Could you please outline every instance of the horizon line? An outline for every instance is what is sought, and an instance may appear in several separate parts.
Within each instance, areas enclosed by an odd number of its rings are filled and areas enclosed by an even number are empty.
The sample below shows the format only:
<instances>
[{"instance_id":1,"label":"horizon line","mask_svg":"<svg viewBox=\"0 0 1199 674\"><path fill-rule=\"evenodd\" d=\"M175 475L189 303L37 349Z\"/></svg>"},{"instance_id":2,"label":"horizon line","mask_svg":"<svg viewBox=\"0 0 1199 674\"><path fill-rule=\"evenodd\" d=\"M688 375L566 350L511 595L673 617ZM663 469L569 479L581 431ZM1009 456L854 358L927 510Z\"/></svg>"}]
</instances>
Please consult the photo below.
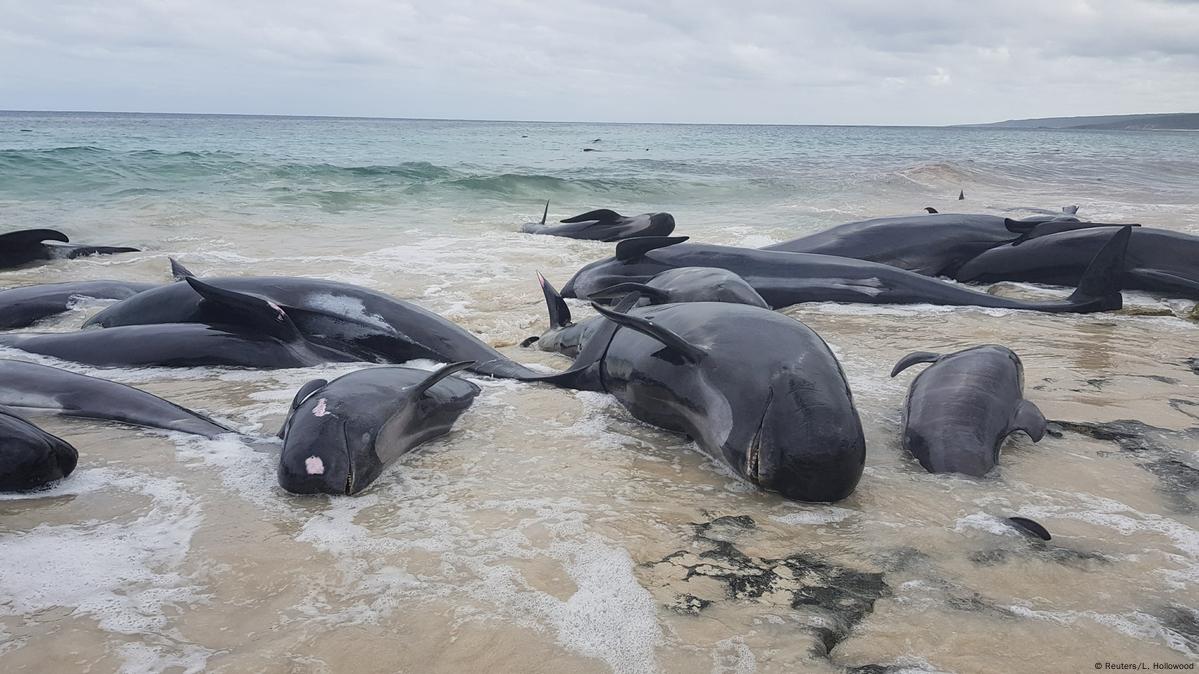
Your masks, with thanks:
<instances>
[{"instance_id":1,"label":"horizon line","mask_svg":"<svg viewBox=\"0 0 1199 674\"><path fill-rule=\"evenodd\" d=\"M38 110L0 109L0 114L74 114L168 116L183 117L188 116L305 119L401 121L461 122L547 124L654 125L667 126L741 126L764 127L919 128L962 128L991 126L1015 122L1079 118L1110 117L1161 116L1195 114L1199 113L1181 112L1126 113L1017 118L988 122L971 122L947 124L905 124L889 123L867 124L837 123L761 122L646 122L586 120L555 120L423 117L262 113L220 112L175 112L96 110Z\"/></svg>"}]
</instances>

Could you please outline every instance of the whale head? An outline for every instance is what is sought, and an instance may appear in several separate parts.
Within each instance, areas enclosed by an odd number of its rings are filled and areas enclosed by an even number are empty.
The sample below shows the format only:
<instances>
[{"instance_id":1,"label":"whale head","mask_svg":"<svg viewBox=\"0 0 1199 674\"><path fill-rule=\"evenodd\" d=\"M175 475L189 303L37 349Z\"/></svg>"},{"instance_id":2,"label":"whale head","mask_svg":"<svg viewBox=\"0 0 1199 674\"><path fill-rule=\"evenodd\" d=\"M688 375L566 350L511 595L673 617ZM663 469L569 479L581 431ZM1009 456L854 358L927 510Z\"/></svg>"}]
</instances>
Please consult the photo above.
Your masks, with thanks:
<instances>
[{"instance_id":1,"label":"whale head","mask_svg":"<svg viewBox=\"0 0 1199 674\"><path fill-rule=\"evenodd\" d=\"M788 366L772 377L764 403L755 401L759 407L741 412L746 415L759 410L758 425L739 460L743 475L762 488L796 500L823 502L838 501L852 493L862 474L865 458L865 443L860 421L847 388L843 395L813 396L813 381L799 369Z\"/></svg>"},{"instance_id":2,"label":"whale head","mask_svg":"<svg viewBox=\"0 0 1199 674\"><path fill-rule=\"evenodd\" d=\"M339 402L318 389L312 392L294 407L285 425L283 435L284 444L278 468L279 485L291 493L302 494L325 493L339 495L349 495L361 490L360 482L355 479L355 457L362 457L366 438L352 437L347 426L346 414Z\"/></svg>"}]
</instances>

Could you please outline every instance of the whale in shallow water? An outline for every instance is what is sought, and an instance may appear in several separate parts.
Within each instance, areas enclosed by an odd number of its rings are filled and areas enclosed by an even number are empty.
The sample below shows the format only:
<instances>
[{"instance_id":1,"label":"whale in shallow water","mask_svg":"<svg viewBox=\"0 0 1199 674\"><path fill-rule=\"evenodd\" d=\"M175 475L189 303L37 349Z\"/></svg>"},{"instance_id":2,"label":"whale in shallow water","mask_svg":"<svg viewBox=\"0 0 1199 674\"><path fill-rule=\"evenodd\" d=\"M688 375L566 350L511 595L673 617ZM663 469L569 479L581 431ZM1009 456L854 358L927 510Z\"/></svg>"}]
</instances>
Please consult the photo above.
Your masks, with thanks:
<instances>
[{"instance_id":1,"label":"whale in shallow water","mask_svg":"<svg viewBox=\"0 0 1199 674\"><path fill-rule=\"evenodd\" d=\"M938 214L886 217L844 224L815 234L764 247L763 250L824 254L882 263L930 276L953 276L962 265L991 248L1067 230L1114 226L1081 221L1072 213L1043 214L1018 220L985 214Z\"/></svg>"},{"instance_id":2,"label":"whale in shallow water","mask_svg":"<svg viewBox=\"0 0 1199 674\"><path fill-rule=\"evenodd\" d=\"M125 299L145 290L156 287L155 284L108 280L69 282L24 286L0 290L0 330L26 327L40 320L65 312L77 301L84 298L121 300Z\"/></svg>"},{"instance_id":3,"label":"whale in shallow water","mask_svg":"<svg viewBox=\"0 0 1199 674\"><path fill-rule=\"evenodd\" d=\"M0 269L10 269L56 259L71 259L88 255L139 252L136 248L124 247L69 245L69 237L60 231L48 229L29 229L0 234Z\"/></svg>"},{"instance_id":4,"label":"whale in shallow water","mask_svg":"<svg viewBox=\"0 0 1199 674\"><path fill-rule=\"evenodd\" d=\"M414 304L363 287L319 279L296 277L223 277L203 279L203 284L233 298L241 296L245 302L265 302L285 312L305 340L363 361L401 363L420 358L448 362L474 361L472 371L501 378L534 374L531 370L511 360L454 323ZM142 293L102 310L84 325L110 327L168 323L204 323L227 326L236 322L222 304L208 304L185 283L175 283ZM172 260L172 268L178 278L191 279L195 275Z\"/></svg>"},{"instance_id":5,"label":"whale in shallow water","mask_svg":"<svg viewBox=\"0 0 1199 674\"><path fill-rule=\"evenodd\" d=\"M669 270L657 275L647 283L623 283L597 292L596 297L622 297L632 292L640 295L639 305L697 302L728 302L770 308L763 298L742 278L721 268L685 267ZM525 339L521 345L527 347L535 343L540 350L554 352L573 358L603 321L603 317L593 317L574 323L568 306L557 290L539 273L538 280L546 302L550 326L542 335Z\"/></svg>"},{"instance_id":6,"label":"whale in shallow water","mask_svg":"<svg viewBox=\"0 0 1199 674\"><path fill-rule=\"evenodd\" d=\"M521 231L525 233L550 235L576 239L611 242L641 236L666 236L673 232L675 225L673 216L667 212L649 213L627 217L608 209L595 210L569 218L561 220L559 225L547 225L548 201L540 223L528 223L523 226Z\"/></svg>"},{"instance_id":7,"label":"whale in shallow water","mask_svg":"<svg viewBox=\"0 0 1199 674\"><path fill-rule=\"evenodd\" d=\"M45 412L74 417L113 421L126 424L182 432L211 438L234 431L204 416L134 387L49 366L14 360L0 360L0 406L23 412Z\"/></svg>"},{"instance_id":8,"label":"whale in shallow water","mask_svg":"<svg viewBox=\"0 0 1199 674\"><path fill-rule=\"evenodd\" d=\"M637 298L630 294L613 311L596 305L605 320L567 371L529 378L563 387L611 393L636 419L691 437L703 451L759 487L799 501L835 501L853 492L864 470L865 446L863 431L844 373L828 346L815 332L796 319L762 308L738 304L704 302L631 308Z\"/></svg>"},{"instance_id":9,"label":"whale in shallow water","mask_svg":"<svg viewBox=\"0 0 1199 674\"><path fill-rule=\"evenodd\" d=\"M964 264L955 275L959 281L985 283L1001 281L1019 281L1074 286L1079 283L1088 262L1116 229L1103 228L1063 232L1037 238L1015 245L1007 245L990 249ZM1132 232L1119 281L1124 289L1143 290L1192 299L1199 299L1199 236L1157 228L1141 227Z\"/></svg>"},{"instance_id":10,"label":"whale in shallow water","mask_svg":"<svg viewBox=\"0 0 1199 674\"><path fill-rule=\"evenodd\" d=\"M739 274L775 309L805 302L832 302L878 304L926 304L1023 309L1052 312L1090 312L1117 309L1122 306L1118 274L1123 265L1123 255L1132 227L1124 227L1109 235L1107 243L1094 256L1075 293L1061 302L1027 302L984 293L888 265L829 255L760 250L701 244L685 244L686 237L648 237L618 242L615 256L586 265L563 287L563 297L591 298L604 289L623 282L644 282L669 269L694 266L722 268Z\"/></svg>"},{"instance_id":11,"label":"whale in shallow water","mask_svg":"<svg viewBox=\"0 0 1199 674\"><path fill-rule=\"evenodd\" d=\"M915 363L933 364L917 376L910 386L904 413L903 446L916 457L925 469L933 473L954 472L982 477L998 464L1000 448L1005 439L1014 431L1023 431L1036 442L1042 438L1046 429L1046 420L1038 408L1023 398L1023 367L1018 355L1005 347L994 345L984 345L945 355L917 351L900 359L891 373L892 378Z\"/></svg>"},{"instance_id":12,"label":"whale in shallow water","mask_svg":"<svg viewBox=\"0 0 1199 674\"><path fill-rule=\"evenodd\" d=\"M453 375L471 364L464 362L447 365L434 372L399 366L377 367L356 371L329 382L317 380L306 383L296 395L282 431L283 444L278 471L279 484L287 491L300 494L323 493L351 495L359 493L373 482L390 463L427 441L447 433L480 392L479 386Z\"/></svg>"},{"instance_id":13,"label":"whale in shallow water","mask_svg":"<svg viewBox=\"0 0 1199 674\"><path fill-rule=\"evenodd\" d=\"M78 460L78 451L66 441L43 430L14 412L0 406L0 491L23 491L40 488L54 481L68 476L75 468Z\"/></svg>"},{"instance_id":14,"label":"whale in shallow water","mask_svg":"<svg viewBox=\"0 0 1199 674\"><path fill-rule=\"evenodd\" d=\"M126 326L61 333L0 333L0 346L8 346L32 353L103 367L129 367L150 366L173 367L214 366L265 368L307 367L324 363L360 360L356 356L308 341L298 330L288 314L279 307L258 297L228 292L190 278L182 287L200 299L205 311L222 320L211 323L170 323Z\"/></svg>"}]
</instances>

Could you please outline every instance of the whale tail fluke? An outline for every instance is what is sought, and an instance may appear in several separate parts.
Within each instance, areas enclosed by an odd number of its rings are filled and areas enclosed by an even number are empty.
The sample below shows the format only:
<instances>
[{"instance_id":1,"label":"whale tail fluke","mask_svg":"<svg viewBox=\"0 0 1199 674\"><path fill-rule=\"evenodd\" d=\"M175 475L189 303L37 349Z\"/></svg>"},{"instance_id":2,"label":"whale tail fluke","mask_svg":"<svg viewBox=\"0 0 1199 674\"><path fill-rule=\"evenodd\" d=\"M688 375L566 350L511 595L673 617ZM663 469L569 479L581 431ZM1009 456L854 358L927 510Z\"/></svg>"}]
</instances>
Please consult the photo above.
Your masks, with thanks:
<instances>
[{"instance_id":1,"label":"whale tail fluke","mask_svg":"<svg viewBox=\"0 0 1199 674\"><path fill-rule=\"evenodd\" d=\"M1125 269L1125 255L1132 231L1132 226L1125 226L1115 233L1093 258L1082 274L1076 291L1066 301L1080 310L1095 311L1116 310L1122 307L1121 287Z\"/></svg>"}]
</instances>

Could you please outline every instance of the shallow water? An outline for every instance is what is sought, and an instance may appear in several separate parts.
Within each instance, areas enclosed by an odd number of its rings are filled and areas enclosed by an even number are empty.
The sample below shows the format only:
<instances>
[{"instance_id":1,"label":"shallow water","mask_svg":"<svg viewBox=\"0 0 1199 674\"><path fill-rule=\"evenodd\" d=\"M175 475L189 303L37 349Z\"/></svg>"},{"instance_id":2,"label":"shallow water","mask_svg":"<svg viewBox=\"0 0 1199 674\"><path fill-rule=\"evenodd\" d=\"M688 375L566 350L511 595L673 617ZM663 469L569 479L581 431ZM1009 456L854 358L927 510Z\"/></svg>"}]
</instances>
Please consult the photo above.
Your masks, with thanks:
<instances>
[{"instance_id":1,"label":"shallow water","mask_svg":"<svg viewBox=\"0 0 1199 674\"><path fill-rule=\"evenodd\" d=\"M639 424L608 397L471 377L484 391L451 434L404 458L358 498L292 498L275 485L276 440L207 440L48 417L38 423L80 448L79 469L51 490L0 499L0 668L4 671L832 671L874 664L925 671L1093 670L1095 661L1194 663L1199 653L1199 377L1188 360L1198 356L1199 325L1175 316L1066 316L965 308L820 305L787 310L827 339L847 370L868 438L867 470L855 495L835 505L803 505L754 491L673 435ZM546 324L534 271L559 284L612 246L512 233L548 197L558 218L602 206L630 213L664 208L697 240L758 246L848 220L933 207L983 212L1080 202L1086 216L1199 232L1199 136L1191 134L953 130L508 124L249 118L0 114L0 217L8 228L55 226L82 242L139 245L144 253L80 260L0 273L0 286L96 277L167 281L167 254L203 274L302 274L358 283L419 302L465 326L518 360L561 368L567 361L514 345ZM1035 445L1021 435L1006 444L997 475L984 480L928 475L899 446L901 407L912 372L886 377L896 359L912 350L947 351L985 342L1005 343L1025 359L1027 396L1051 419L1071 422ZM65 367L141 386L254 434L271 436L300 384L360 367L340 365L268 372L208 368L120 370ZM1049 544L1035 543L1001 523L1010 515L1033 517L1054 533ZM105 303L86 303L39 329L71 330ZM1132 306L1184 313L1191 305L1130 293ZM1005 283L997 292L1040 297L1062 292Z\"/></svg>"}]
</instances>

